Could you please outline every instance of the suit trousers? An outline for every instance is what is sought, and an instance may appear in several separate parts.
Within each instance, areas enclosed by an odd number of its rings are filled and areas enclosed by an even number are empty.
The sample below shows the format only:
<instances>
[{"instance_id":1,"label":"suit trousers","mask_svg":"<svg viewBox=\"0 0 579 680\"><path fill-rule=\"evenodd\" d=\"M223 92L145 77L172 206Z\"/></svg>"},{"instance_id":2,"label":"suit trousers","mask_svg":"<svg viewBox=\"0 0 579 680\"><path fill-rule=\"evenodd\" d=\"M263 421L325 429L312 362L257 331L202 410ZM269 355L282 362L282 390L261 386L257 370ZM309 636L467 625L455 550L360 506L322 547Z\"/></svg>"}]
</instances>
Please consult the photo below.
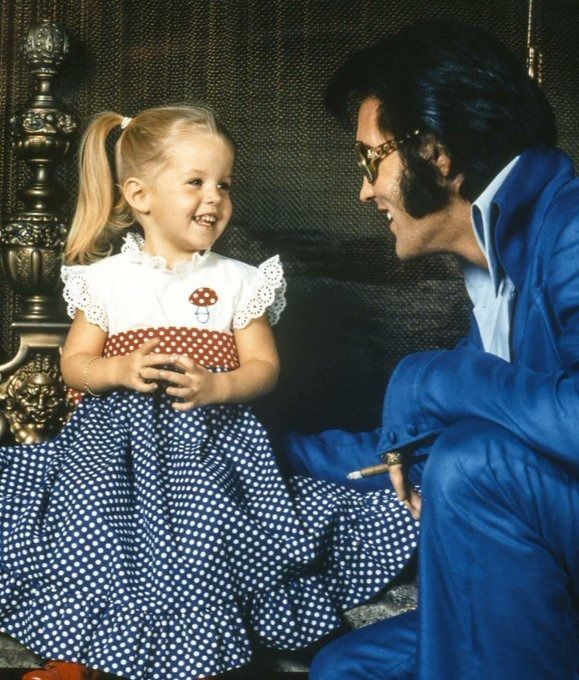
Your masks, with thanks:
<instances>
[{"instance_id":1,"label":"suit trousers","mask_svg":"<svg viewBox=\"0 0 579 680\"><path fill-rule=\"evenodd\" d=\"M414 482L420 475L423 500L419 554L419 610L389 619L340 637L318 652L310 671L310 680L395 680L413 678L433 680L560 680L579 678L578 590L579 586L579 481L572 473L530 447L507 430L483 420L467 419L447 427L434 442L423 471L413 470ZM352 466L350 455L358 442L357 462L375 463L374 433L358 435L334 431L317 439L288 440L286 450L295 472L315 476L321 464L321 475L327 477L328 462L321 454L332 444L332 475L339 480ZM375 477L368 487L376 488Z\"/></svg>"}]
</instances>

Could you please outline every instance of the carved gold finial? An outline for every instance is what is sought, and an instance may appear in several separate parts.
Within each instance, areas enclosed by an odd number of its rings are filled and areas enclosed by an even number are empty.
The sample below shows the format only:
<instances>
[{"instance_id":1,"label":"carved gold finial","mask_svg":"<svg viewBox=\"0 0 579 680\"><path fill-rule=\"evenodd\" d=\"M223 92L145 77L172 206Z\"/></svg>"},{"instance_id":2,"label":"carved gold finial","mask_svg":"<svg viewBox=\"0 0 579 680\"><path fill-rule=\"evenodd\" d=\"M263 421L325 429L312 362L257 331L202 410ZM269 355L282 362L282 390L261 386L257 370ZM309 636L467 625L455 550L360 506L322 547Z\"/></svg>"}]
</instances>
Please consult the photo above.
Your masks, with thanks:
<instances>
[{"instance_id":1,"label":"carved gold finial","mask_svg":"<svg viewBox=\"0 0 579 680\"><path fill-rule=\"evenodd\" d=\"M77 128L75 119L52 92L53 82L58 69L69 52L68 39L63 26L44 19L30 28L24 44L24 53L36 82L35 92L28 104L11 118L11 144L16 156L27 163L33 175L19 193L24 208L15 212L0 230L1 265L4 276L15 291L24 297L21 319L33 322L58 318L55 293L59 284L59 271L62 249L66 237L67 227L60 211L65 199L65 192L56 180L55 174L56 166L71 152Z\"/></svg>"},{"instance_id":2,"label":"carved gold finial","mask_svg":"<svg viewBox=\"0 0 579 680\"><path fill-rule=\"evenodd\" d=\"M69 44L68 37L62 26L47 19L43 19L29 29L23 49L26 60L32 67L32 73L39 73L54 74L66 57L69 51Z\"/></svg>"}]
</instances>

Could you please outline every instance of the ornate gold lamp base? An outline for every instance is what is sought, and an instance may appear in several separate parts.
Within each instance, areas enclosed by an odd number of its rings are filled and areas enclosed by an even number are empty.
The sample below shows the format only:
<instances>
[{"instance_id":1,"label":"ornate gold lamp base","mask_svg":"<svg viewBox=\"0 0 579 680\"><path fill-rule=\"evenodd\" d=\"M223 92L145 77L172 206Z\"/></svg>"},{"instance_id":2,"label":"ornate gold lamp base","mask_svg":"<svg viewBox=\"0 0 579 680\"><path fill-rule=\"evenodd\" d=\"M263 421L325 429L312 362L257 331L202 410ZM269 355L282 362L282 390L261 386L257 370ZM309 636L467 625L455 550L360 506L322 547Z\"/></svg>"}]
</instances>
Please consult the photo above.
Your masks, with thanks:
<instances>
[{"instance_id":1,"label":"ornate gold lamp base","mask_svg":"<svg viewBox=\"0 0 579 680\"><path fill-rule=\"evenodd\" d=\"M71 407L59 368L60 349L68 331L68 324L64 322L53 322L41 324L30 322L15 322L12 326L20 338L20 345L17 353L11 360L0 367L0 439L10 432L17 443L29 444L44 441L55 435L67 420Z\"/></svg>"},{"instance_id":2,"label":"ornate gold lamp base","mask_svg":"<svg viewBox=\"0 0 579 680\"><path fill-rule=\"evenodd\" d=\"M27 163L33 173L31 179L19 193L23 206L0 230L0 265L5 280L22 298L22 312L11 327L20 340L19 349L13 358L0 367L0 437L27 444L43 441L57 433L65 422L69 409L69 402L59 369L60 350L69 327L58 308L57 300L62 252L68 226L58 212L65 199L64 192L53 178L55 167L70 153L77 123L52 93L53 80L68 51L68 39L63 27L46 19L29 28L24 47L24 54L36 82L36 92L27 106L15 114L11 120L12 149L17 157Z\"/></svg>"}]
</instances>

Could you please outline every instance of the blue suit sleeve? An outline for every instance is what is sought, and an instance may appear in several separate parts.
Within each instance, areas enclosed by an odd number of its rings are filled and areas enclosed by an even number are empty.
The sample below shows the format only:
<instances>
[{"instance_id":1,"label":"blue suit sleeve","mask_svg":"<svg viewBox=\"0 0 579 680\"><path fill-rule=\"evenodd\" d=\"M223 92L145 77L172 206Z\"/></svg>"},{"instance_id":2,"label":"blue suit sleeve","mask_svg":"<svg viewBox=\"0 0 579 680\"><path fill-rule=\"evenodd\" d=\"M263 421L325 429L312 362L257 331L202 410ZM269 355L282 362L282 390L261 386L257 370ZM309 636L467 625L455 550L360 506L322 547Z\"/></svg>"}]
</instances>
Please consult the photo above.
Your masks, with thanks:
<instances>
[{"instance_id":1,"label":"blue suit sleeve","mask_svg":"<svg viewBox=\"0 0 579 680\"><path fill-rule=\"evenodd\" d=\"M278 445L282 453L282 467L287 474L311 477L332 482L359 490L370 491L383 489L387 484L383 476L370 477L360 480L349 480L346 475L351 471L375 464L375 453L381 430L357 433L338 430L329 430L313 435L306 435L295 432L285 434Z\"/></svg>"},{"instance_id":2,"label":"blue suit sleeve","mask_svg":"<svg viewBox=\"0 0 579 680\"><path fill-rule=\"evenodd\" d=\"M534 372L511 364L490 354L465 350L412 354L400 363L390 385L385 403L384 416L397 440L396 446L403 447L439 433L445 426L464 418L476 417L501 425L537 450L543 452L579 474L579 375L562 372L553 375ZM386 440L380 441L380 449L387 450L395 447ZM409 422L414 424L415 432L409 433Z\"/></svg>"}]
</instances>

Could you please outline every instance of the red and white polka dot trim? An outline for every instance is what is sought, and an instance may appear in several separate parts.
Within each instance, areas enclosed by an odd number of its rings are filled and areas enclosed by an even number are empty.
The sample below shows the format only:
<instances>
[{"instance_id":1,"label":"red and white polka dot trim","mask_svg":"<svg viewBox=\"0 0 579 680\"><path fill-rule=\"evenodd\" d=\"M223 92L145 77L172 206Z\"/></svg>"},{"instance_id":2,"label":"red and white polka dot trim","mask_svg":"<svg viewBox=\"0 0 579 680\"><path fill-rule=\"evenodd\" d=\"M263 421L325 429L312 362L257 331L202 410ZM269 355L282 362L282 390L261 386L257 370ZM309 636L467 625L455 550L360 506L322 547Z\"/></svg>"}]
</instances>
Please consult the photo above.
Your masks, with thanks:
<instances>
[{"instance_id":1,"label":"red and white polka dot trim","mask_svg":"<svg viewBox=\"0 0 579 680\"><path fill-rule=\"evenodd\" d=\"M233 370L239 368L239 359L235 342L233 335L223 332L187 327L152 327L143 329L136 329L115 334L108 337L103 350L103 357L122 356L126 355L137 349L147 340L154 338L160 338L160 343L154 351L157 353L186 355L198 365L207 368L216 368L228 370ZM83 394L74 390L70 390L75 406L81 399Z\"/></svg>"},{"instance_id":2,"label":"red and white polka dot trim","mask_svg":"<svg viewBox=\"0 0 579 680\"><path fill-rule=\"evenodd\" d=\"M115 334L108 337L103 350L103 356L108 357L128 354L139 348L145 341L154 338L160 338L160 345L155 349L155 353L178 354L185 354L198 365L207 368L224 368L230 370L239 368L239 360L233 335L223 332L187 327L153 327L144 329L137 329Z\"/></svg>"}]
</instances>

